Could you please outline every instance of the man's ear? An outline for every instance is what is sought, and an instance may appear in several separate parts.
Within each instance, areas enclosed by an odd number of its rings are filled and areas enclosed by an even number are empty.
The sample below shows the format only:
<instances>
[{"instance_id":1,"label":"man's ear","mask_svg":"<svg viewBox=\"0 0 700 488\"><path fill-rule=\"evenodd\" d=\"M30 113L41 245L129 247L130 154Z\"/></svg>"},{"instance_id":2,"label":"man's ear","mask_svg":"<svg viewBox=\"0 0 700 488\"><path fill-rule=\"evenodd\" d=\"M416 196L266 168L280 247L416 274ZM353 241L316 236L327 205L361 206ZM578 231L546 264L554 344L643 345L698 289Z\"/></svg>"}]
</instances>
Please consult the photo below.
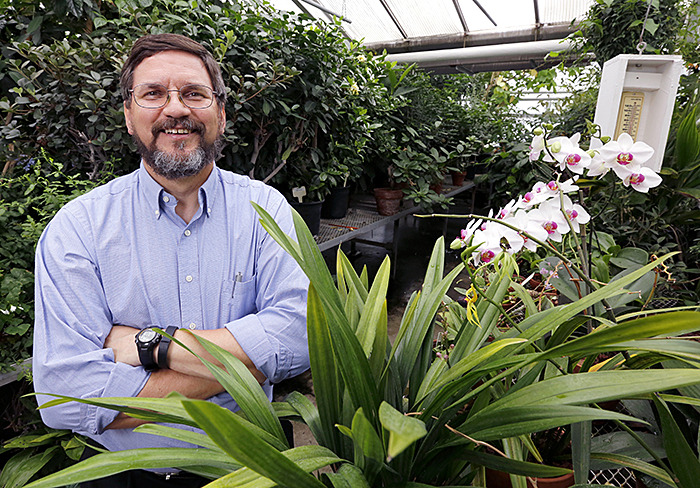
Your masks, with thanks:
<instances>
[{"instance_id":1,"label":"man's ear","mask_svg":"<svg viewBox=\"0 0 700 488\"><path fill-rule=\"evenodd\" d=\"M132 135L133 133L132 123L131 118L131 112L129 108L127 106L125 101L123 104L123 108L125 119L127 129L129 134Z\"/></svg>"},{"instance_id":2,"label":"man's ear","mask_svg":"<svg viewBox=\"0 0 700 488\"><path fill-rule=\"evenodd\" d=\"M219 117L219 135L223 135L226 125L226 114L225 107L221 107Z\"/></svg>"}]
</instances>

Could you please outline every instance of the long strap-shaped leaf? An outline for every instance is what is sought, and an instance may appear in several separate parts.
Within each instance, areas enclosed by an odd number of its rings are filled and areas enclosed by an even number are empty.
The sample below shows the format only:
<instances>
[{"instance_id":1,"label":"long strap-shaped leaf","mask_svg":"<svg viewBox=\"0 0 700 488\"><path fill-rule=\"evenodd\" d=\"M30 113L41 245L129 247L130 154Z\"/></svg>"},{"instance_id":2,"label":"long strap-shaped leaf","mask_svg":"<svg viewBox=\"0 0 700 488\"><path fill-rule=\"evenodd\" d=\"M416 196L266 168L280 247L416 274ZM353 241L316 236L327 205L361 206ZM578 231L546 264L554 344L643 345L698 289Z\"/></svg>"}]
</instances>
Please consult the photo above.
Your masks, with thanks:
<instances>
[{"instance_id":1,"label":"long strap-shaped leaf","mask_svg":"<svg viewBox=\"0 0 700 488\"><path fill-rule=\"evenodd\" d=\"M540 405L579 405L616 399L634 397L658 391L673 389L692 384L700 383L700 370L663 369L665 370L656 370L600 371L553 377L523 388L499 399L478 413L474 417L493 415L501 409L509 407Z\"/></svg>"},{"instance_id":2,"label":"long strap-shaped leaf","mask_svg":"<svg viewBox=\"0 0 700 488\"><path fill-rule=\"evenodd\" d=\"M501 304L511 284L510 276L513 271L513 266L510 260L502 261L501 267L497 271L497 279L489 285L485 293L495 303L491 303L480 297L477 306L477 314L479 318L479 327L472 326L467 321L459 331L455 341L455 346L450 356L458 361L477 350L494 330L501 314L500 310L496 304Z\"/></svg>"},{"instance_id":3,"label":"long strap-shaped leaf","mask_svg":"<svg viewBox=\"0 0 700 488\"><path fill-rule=\"evenodd\" d=\"M409 322L401 324L400 328L390 355L391 361L395 361L399 372L398 385L405 386L422 348L425 340L432 340L426 336L445 294L456 277L464 267L461 263L437 283L428 293L423 292L417 297L418 302ZM444 244L441 237L436 243L432 253L444 252ZM426 275L426 281L435 282L437 278L430 275L430 269ZM437 271L440 267L431 269Z\"/></svg>"},{"instance_id":4,"label":"long strap-shaped leaf","mask_svg":"<svg viewBox=\"0 0 700 488\"><path fill-rule=\"evenodd\" d=\"M634 417L614 412L594 408L565 405L548 405L544 409L541 405L512 407L499 409L495 415L476 415L470 418L458 428L460 432L482 441L490 441L532 433L578 422L601 419L613 420L636 421Z\"/></svg>"},{"instance_id":5,"label":"long strap-shaped leaf","mask_svg":"<svg viewBox=\"0 0 700 488\"><path fill-rule=\"evenodd\" d=\"M698 328L700 324L700 312L683 311L659 314L625 322L605 329L600 329L577 339L551 349L544 354L543 359L552 358L568 355L585 354L596 352L602 352L601 348L608 348L612 346L616 346L625 341L650 337L673 335L685 331ZM620 347L616 350L623 350L625 347ZM658 344L663 349L664 343ZM649 346L654 347L651 340Z\"/></svg>"},{"instance_id":6,"label":"long strap-shaped leaf","mask_svg":"<svg viewBox=\"0 0 700 488\"><path fill-rule=\"evenodd\" d=\"M139 469L176 468L185 469L195 466L210 466L218 469L217 475L221 476L235 468L236 464L230 457L224 454L206 449L174 448L148 448L125 451L108 452L96 455L69 467L29 484L24 488L49 488L60 487L104 477L128 470Z\"/></svg>"},{"instance_id":7,"label":"long strap-shaped leaf","mask_svg":"<svg viewBox=\"0 0 700 488\"><path fill-rule=\"evenodd\" d=\"M237 358L232 354L214 343L196 335L191 334L205 349L209 353L224 366L225 371L202 357L200 359L241 408L250 421L283 441L286 439L280 423L266 395L248 368Z\"/></svg>"},{"instance_id":8,"label":"long strap-shaped leaf","mask_svg":"<svg viewBox=\"0 0 700 488\"><path fill-rule=\"evenodd\" d=\"M210 402L199 400L190 400L182 402L187 411L206 433L227 453L235 460L263 476L272 480L282 486L287 486L297 488L322 488L323 484L277 450L257 437L255 433L248 429L240 418L226 409Z\"/></svg>"},{"instance_id":9,"label":"long strap-shaped leaf","mask_svg":"<svg viewBox=\"0 0 700 488\"><path fill-rule=\"evenodd\" d=\"M323 258L310 232L299 215L293 211L296 231L299 241L298 245L280 229L278 225L264 209L254 204L261 218L262 225L281 246L295 258L311 282L309 294L316 293L325 315L328 329L334 355L345 384L355 408L363 407L368 416L376 425L376 414L379 404L379 397L368 360L357 338L350 327L332 278Z\"/></svg>"},{"instance_id":10,"label":"long strap-shaped leaf","mask_svg":"<svg viewBox=\"0 0 700 488\"><path fill-rule=\"evenodd\" d=\"M311 472L342 461L329 450L320 446L308 445L310 446L302 446L282 452L281 455L287 458L306 472ZM229 474L207 485L207 488L271 488L277 486L288 486L293 487L293 485L279 485L274 481L248 468L242 468L234 472Z\"/></svg>"},{"instance_id":11,"label":"long strap-shaped leaf","mask_svg":"<svg viewBox=\"0 0 700 488\"><path fill-rule=\"evenodd\" d=\"M39 408L48 408L52 406L74 401L80 403L102 407L125 413L132 417L152 422L175 423L197 427L196 423L191 419L181 404L181 397L161 398L117 397L91 398L85 399L53 394L45 394L58 398L42 404Z\"/></svg>"},{"instance_id":12,"label":"long strap-shaped leaf","mask_svg":"<svg viewBox=\"0 0 700 488\"><path fill-rule=\"evenodd\" d=\"M664 446L671 467L677 479L677 483L680 488L689 488L696 487L700 478L700 463L697 456L689 445L665 402L656 396L654 396L654 402L659 414Z\"/></svg>"},{"instance_id":13,"label":"long strap-shaped leaf","mask_svg":"<svg viewBox=\"0 0 700 488\"><path fill-rule=\"evenodd\" d=\"M332 449L336 452L340 452L341 441L340 436L334 426L342 417L342 408L343 386L333 350L330 329L326 316L313 284L309 288L307 307L307 325L310 360L319 419L319 427L316 433L318 442Z\"/></svg>"}]
</instances>

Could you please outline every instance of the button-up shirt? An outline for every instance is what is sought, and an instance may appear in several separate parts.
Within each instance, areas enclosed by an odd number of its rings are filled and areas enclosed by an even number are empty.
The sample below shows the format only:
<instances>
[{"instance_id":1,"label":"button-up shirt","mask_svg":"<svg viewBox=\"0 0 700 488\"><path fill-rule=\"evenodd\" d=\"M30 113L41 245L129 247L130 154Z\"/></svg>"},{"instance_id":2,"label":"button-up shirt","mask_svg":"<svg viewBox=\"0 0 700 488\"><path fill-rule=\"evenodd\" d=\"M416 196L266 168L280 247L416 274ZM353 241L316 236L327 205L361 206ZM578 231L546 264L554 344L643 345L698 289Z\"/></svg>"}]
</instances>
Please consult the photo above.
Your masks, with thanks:
<instances>
[{"instance_id":1,"label":"button-up shirt","mask_svg":"<svg viewBox=\"0 0 700 488\"><path fill-rule=\"evenodd\" d=\"M305 316L308 281L294 260L264 231L250 202L254 201L267 210L286 233L294 235L290 208L280 193L265 184L215 167L199 191L199 210L188 224L174 212L178 202L150 176L142 165L137 171L114 180L70 202L60 210L41 235L36 253L34 372L35 391L80 397L135 397L144 386L150 374L142 368L114 361L113 350L102 347L114 323L139 328L155 325L164 328L171 325L194 330L228 328L258 370L268 378L263 387L271 399L273 384L307 370L309 363ZM122 429L104 430L118 412L74 402L41 410L46 425L86 434L110 450L144 447L186 446L178 441ZM239 408L226 392L209 399L232 410ZM39 395L40 404L52 398Z\"/></svg>"}]
</instances>

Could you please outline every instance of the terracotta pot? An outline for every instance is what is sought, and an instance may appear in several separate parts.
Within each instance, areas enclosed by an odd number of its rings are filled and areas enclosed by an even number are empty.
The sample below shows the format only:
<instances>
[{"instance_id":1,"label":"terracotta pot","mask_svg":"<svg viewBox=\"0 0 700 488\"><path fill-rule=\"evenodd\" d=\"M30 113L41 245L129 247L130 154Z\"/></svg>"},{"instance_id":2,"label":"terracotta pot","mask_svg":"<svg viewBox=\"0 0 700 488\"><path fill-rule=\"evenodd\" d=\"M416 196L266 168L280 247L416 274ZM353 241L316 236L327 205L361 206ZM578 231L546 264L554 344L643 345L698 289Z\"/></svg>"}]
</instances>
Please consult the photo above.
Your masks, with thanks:
<instances>
[{"instance_id":1,"label":"terracotta pot","mask_svg":"<svg viewBox=\"0 0 700 488\"><path fill-rule=\"evenodd\" d=\"M527 481L528 488L567 488L574 485L574 474L572 473L552 478L536 478L536 485L529 478ZM486 486L489 488L512 488L509 474L501 471L486 469Z\"/></svg>"},{"instance_id":2,"label":"terracotta pot","mask_svg":"<svg viewBox=\"0 0 700 488\"><path fill-rule=\"evenodd\" d=\"M442 189L443 187L442 182L437 182L439 183L434 183L428 186L433 191L438 194L440 194L442 193Z\"/></svg>"},{"instance_id":3,"label":"terracotta pot","mask_svg":"<svg viewBox=\"0 0 700 488\"><path fill-rule=\"evenodd\" d=\"M466 176L466 172L462 172L452 171L450 173L452 180L452 184L455 186L462 186L464 182Z\"/></svg>"},{"instance_id":4,"label":"terracotta pot","mask_svg":"<svg viewBox=\"0 0 700 488\"><path fill-rule=\"evenodd\" d=\"M380 215L389 216L398 213L403 195L403 191L399 189L385 188L374 188L374 194L377 206L377 210Z\"/></svg>"}]
</instances>

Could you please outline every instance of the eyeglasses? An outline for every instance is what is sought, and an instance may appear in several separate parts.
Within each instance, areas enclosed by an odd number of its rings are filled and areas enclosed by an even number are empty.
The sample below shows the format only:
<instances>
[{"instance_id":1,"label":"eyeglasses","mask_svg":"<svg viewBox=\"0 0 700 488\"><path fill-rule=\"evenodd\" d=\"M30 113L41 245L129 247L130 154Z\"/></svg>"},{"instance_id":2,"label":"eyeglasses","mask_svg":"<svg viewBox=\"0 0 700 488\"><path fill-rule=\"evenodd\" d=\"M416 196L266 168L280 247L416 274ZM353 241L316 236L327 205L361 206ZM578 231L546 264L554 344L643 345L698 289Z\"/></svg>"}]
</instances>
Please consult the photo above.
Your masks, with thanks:
<instances>
[{"instance_id":1,"label":"eyeglasses","mask_svg":"<svg viewBox=\"0 0 700 488\"><path fill-rule=\"evenodd\" d=\"M160 84L150 83L144 83L135 86L133 89L129 90L138 106L148 109L158 109L163 107L169 103L170 99L170 92L178 92L179 100L186 106L192 109L207 109L212 105L215 93L212 88L202 85L192 84L186 85L178 89L168 89L164 86Z\"/></svg>"}]
</instances>

